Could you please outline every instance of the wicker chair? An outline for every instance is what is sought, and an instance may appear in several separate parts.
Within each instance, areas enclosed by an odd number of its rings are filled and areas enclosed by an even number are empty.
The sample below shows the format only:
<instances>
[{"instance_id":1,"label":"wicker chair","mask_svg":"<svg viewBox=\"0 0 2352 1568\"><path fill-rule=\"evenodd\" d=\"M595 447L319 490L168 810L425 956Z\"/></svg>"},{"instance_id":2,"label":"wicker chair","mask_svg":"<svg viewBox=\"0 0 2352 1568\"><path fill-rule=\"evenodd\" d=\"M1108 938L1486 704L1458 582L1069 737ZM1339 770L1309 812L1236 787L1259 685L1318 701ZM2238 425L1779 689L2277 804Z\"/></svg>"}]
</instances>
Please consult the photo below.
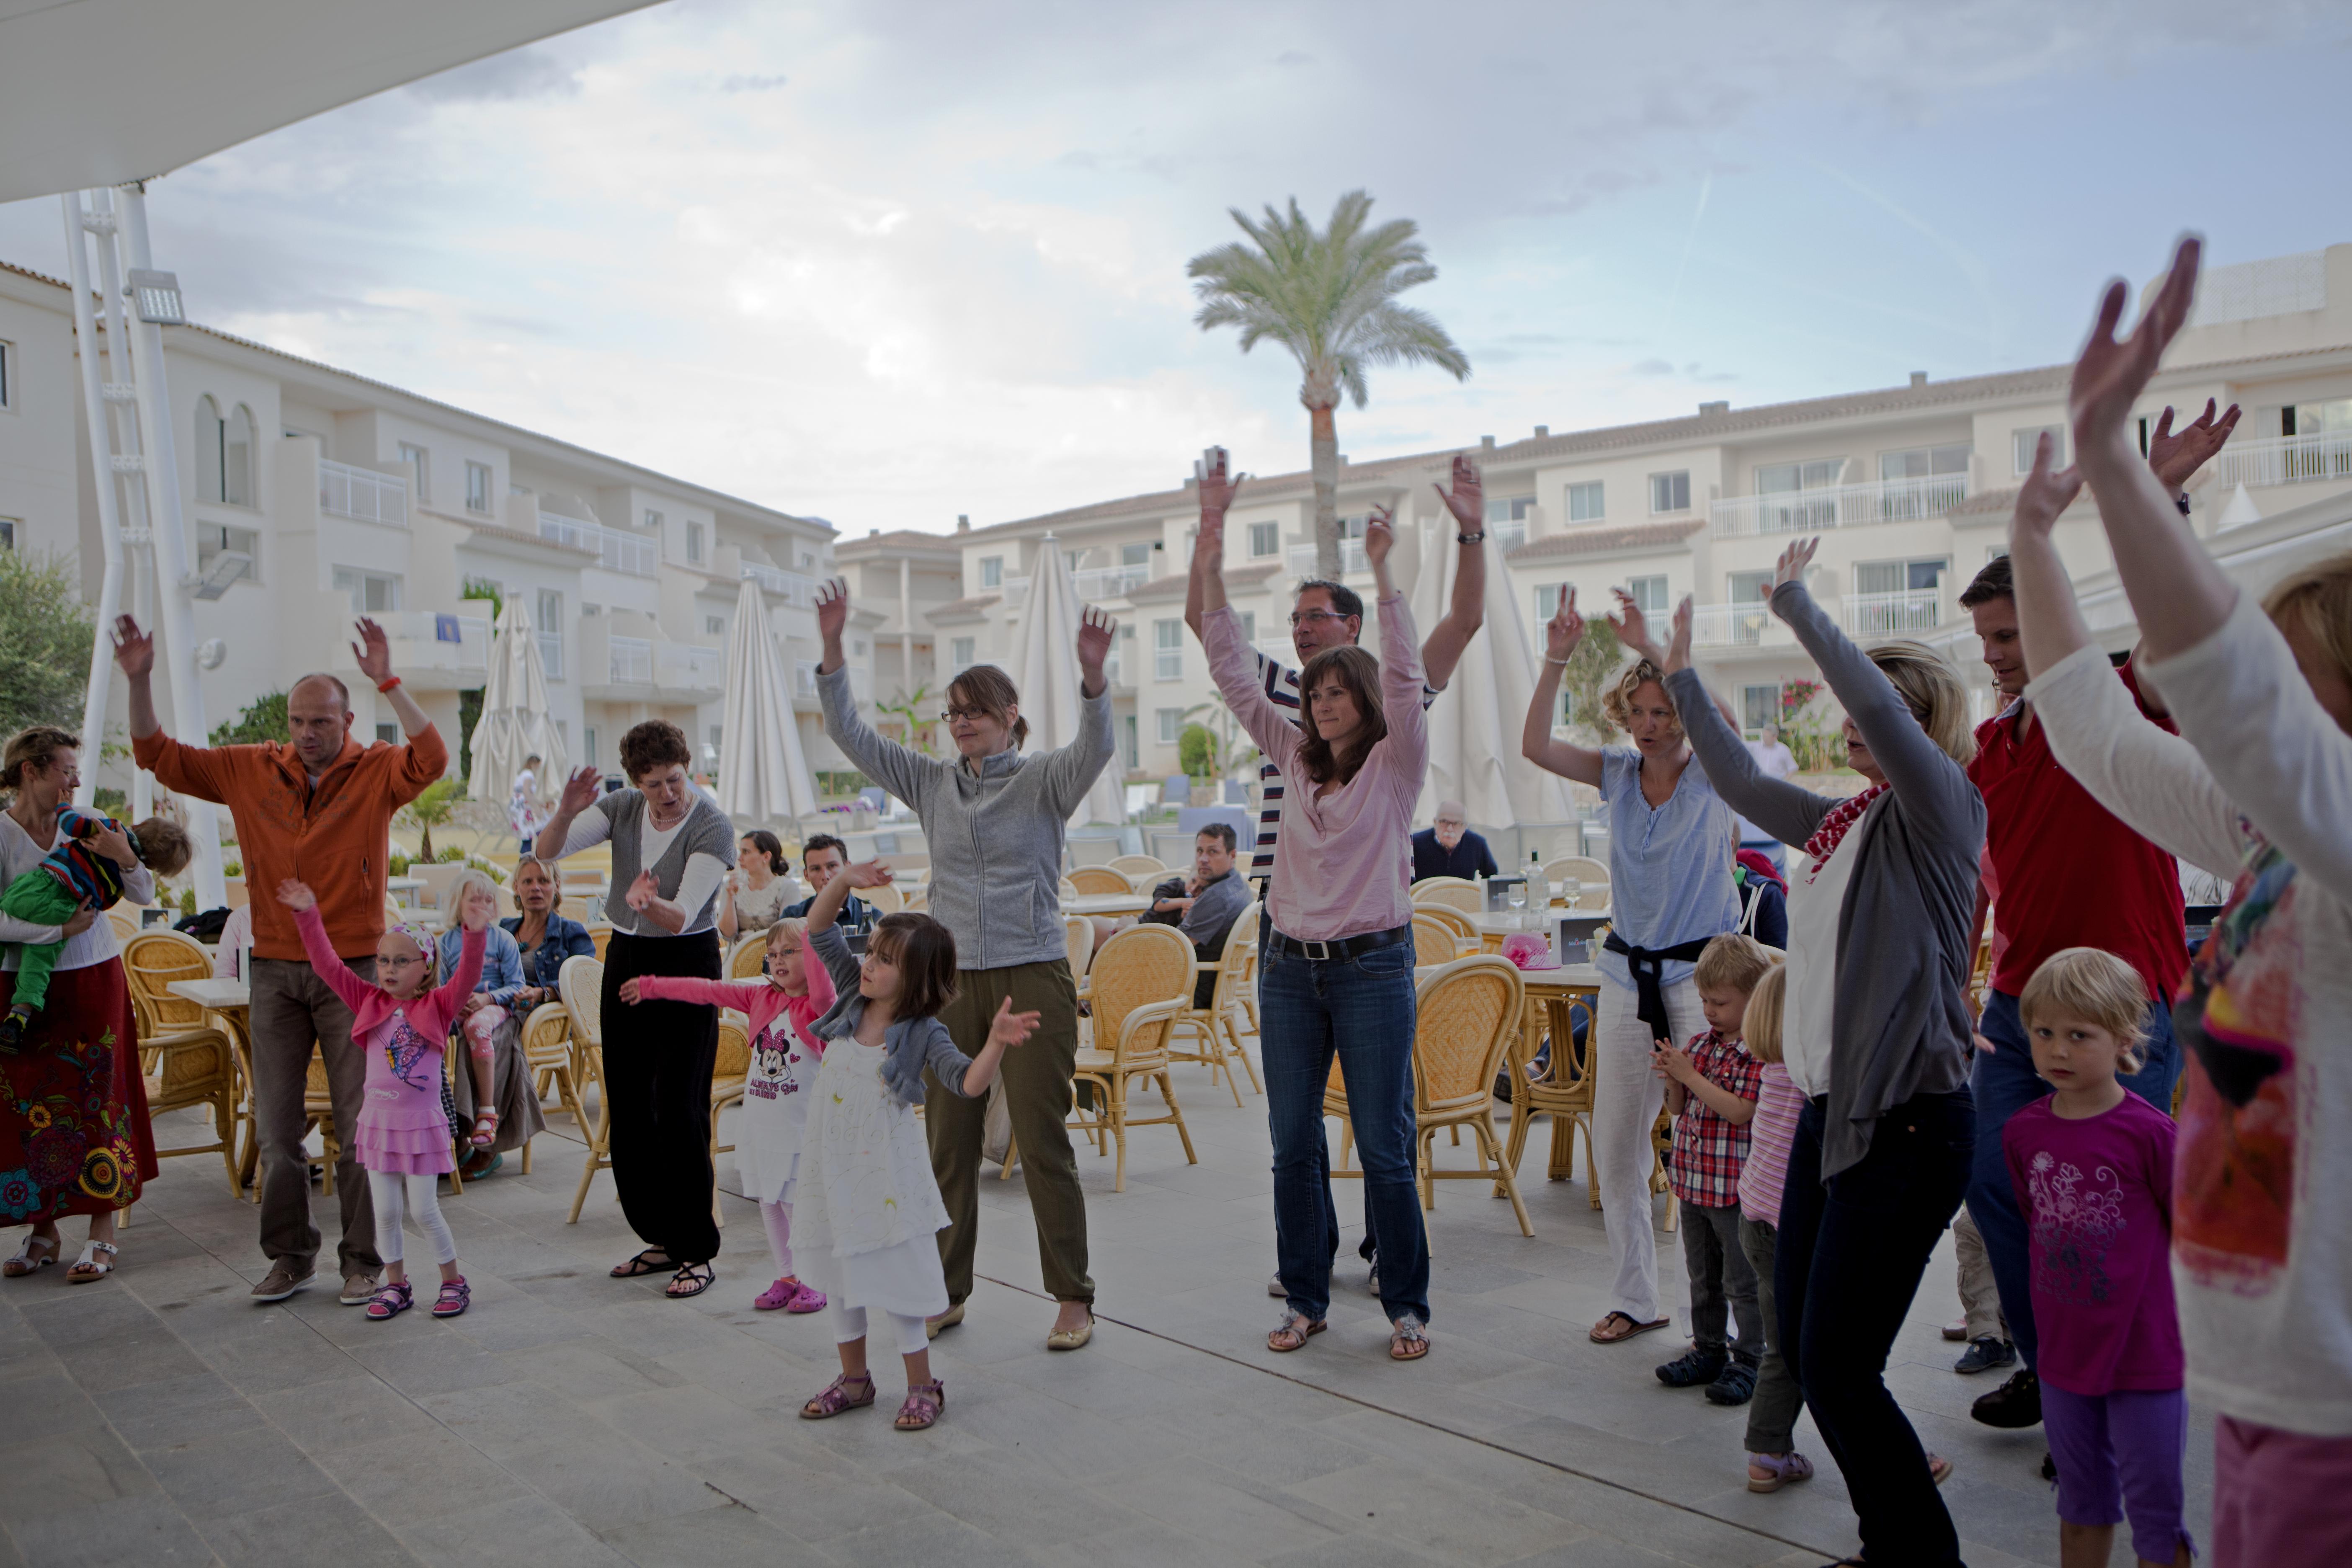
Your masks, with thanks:
<instances>
[{"instance_id":1,"label":"wicker chair","mask_svg":"<svg viewBox=\"0 0 2352 1568\"><path fill-rule=\"evenodd\" d=\"M1170 875L1171 868L1156 857L1138 854L1118 856L1108 862L1108 868L1126 877L1134 891L1146 893L1152 885Z\"/></svg>"},{"instance_id":2,"label":"wicker chair","mask_svg":"<svg viewBox=\"0 0 2352 1568\"><path fill-rule=\"evenodd\" d=\"M1416 918L1426 916L1447 925L1465 949L1475 951L1483 939L1479 931L1464 911L1447 903L1429 901L1414 903L1412 909Z\"/></svg>"},{"instance_id":3,"label":"wicker chair","mask_svg":"<svg viewBox=\"0 0 2352 1568\"><path fill-rule=\"evenodd\" d=\"M572 1115L584 1138L590 1126L580 1099L567 1012L561 1002L547 1002L533 1009L522 1025L521 1045L528 1070L531 1073L536 1094L543 1108L551 1087L558 1096L557 1105ZM520 1173L530 1174L532 1168L531 1141L526 1141L521 1150Z\"/></svg>"},{"instance_id":4,"label":"wicker chair","mask_svg":"<svg viewBox=\"0 0 2352 1568\"><path fill-rule=\"evenodd\" d=\"M710 1124L709 1149L714 1166L719 1153L734 1152L736 1144L718 1142L718 1121L724 1108L742 1103L751 1062L747 1016L730 1009L719 1013L718 1037L710 1094ZM713 1199L714 1224L723 1226L724 1220L714 1180Z\"/></svg>"},{"instance_id":5,"label":"wicker chair","mask_svg":"<svg viewBox=\"0 0 2352 1568\"><path fill-rule=\"evenodd\" d=\"M858 889L856 895L860 900L881 914L902 912L906 906L905 893L892 883L877 887Z\"/></svg>"},{"instance_id":6,"label":"wicker chair","mask_svg":"<svg viewBox=\"0 0 2352 1568\"><path fill-rule=\"evenodd\" d=\"M727 953L724 969L725 978L731 983L757 979L763 972L767 943L766 932L762 931L742 936Z\"/></svg>"},{"instance_id":7,"label":"wicker chair","mask_svg":"<svg viewBox=\"0 0 2352 1568\"><path fill-rule=\"evenodd\" d=\"M600 919L596 923L587 926L596 960L601 964L605 959L614 931L613 925Z\"/></svg>"},{"instance_id":8,"label":"wicker chair","mask_svg":"<svg viewBox=\"0 0 2352 1568\"><path fill-rule=\"evenodd\" d=\"M137 916L131 911L131 907L119 904L106 910L109 921L119 941L126 941L139 932L140 928Z\"/></svg>"},{"instance_id":9,"label":"wicker chair","mask_svg":"<svg viewBox=\"0 0 2352 1568\"><path fill-rule=\"evenodd\" d=\"M1132 896L1137 889L1126 875L1108 866L1084 866L1075 868L1066 878L1078 896Z\"/></svg>"},{"instance_id":10,"label":"wicker chair","mask_svg":"<svg viewBox=\"0 0 2352 1568\"><path fill-rule=\"evenodd\" d=\"M1110 1041L1109 1048L1082 1048L1076 1054L1074 1079L1094 1087L1092 1114L1081 1109L1072 1125L1099 1135L1106 1132L1118 1144L1114 1192L1123 1192L1129 1128L1174 1123L1182 1141L1188 1163L1198 1163L1171 1080L1168 1045L1171 1024L1190 1005L1197 959L1191 942L1171 926L1139 925L1116 934L1097 954L1090 974L1091 1023L1096 1042ZM1139 1119L1130 1112L1130 1084L1139 1079L1158 1083L1168 1114Z\"/></svg>"},{"instance_id":11,"label":"wicker chair","mask_svg":"<svg viewBox=\"0 0 2352 1568\"><path fill-rule=\"evenodd\" d=\"M239 1124L250 1119L239 1109L242 1071L231 1036L213 1024L204 1007L171 994L166 987L174 981L212 978L212 962L200 944L182 933L163 930L133 933L122 945L122 962L138 1024L149 1113L152 1116L200 1105L210 1108L215 1139L212 1142L157 1151L158 1157L219 1152L235 1195L242 1190L236 1148Z\"/></svg>"},{"instance_id":12,"label":"wicker chair","mask_svg":"<svg viewBox=\"0 0 2352 1568\"><path fill-rule=\"evenodd\" d=\"M1415 949L1416 967L1426 969L1451 963L1462 955L1462 942L1454 928L1444 921L1417 909L1412 921Z\"/></svg>"},{"instance_id":13,"label":"wicker chair","mask_svg":"<svg viewBox=\"0 0 2352 1568\"><path fill-rule=\"evenodd\" d=\"M1498 1182L1510 1200L1524 1237L1533 1234L1528 1215L1492 1126L1492 1095L1495 1078L1521 1026L1525 988L1518 968L1498 955L1479 954L1454 961L1419 982L1412 1056L1418 1163L1424 1208L1433 1210L1435 1182L1447 1178ZM1440 1170L1436 1164L1434 1139L1441 1130L1465 1126L1472 1131L1477 1167L1475 1171Z\"/></svg>"},{"instance_id":14,"label":"wicker chair","mask_svg":"<svg viewBox=\"0 0 2352 1568\"><path fill-rule=\"evenodd\" d=\"M1409 890L1409 897L1413 903L1444 903L1469 915L1483 912L1483 895L1477 884L1467 879L1450 877L1434 877L1412 883Z\"/></svg>"},{"instance_id":15,"label":"wicker chair","mask_svg":"<svg viewBox=\"0 0 2352 1568\"><path fill-rule=\"evenodd\" d=\"M1260 906L1254 903L1246 908L1230 928L1219 963L1196 964L1196 972L1213 973L1217 978L1207 1007L1192 1007L1191 994L1171 1030L1170 1060L1207 1063L1213 1067L1213 1085L1221 1071L1230 1086L1237 1109L1244 1104L1231 1064L1238 1058L1252 1079L1255 1092L1265 1093L1255 1065L1241 1045L1237 1020L1240 1007L1239 993L1255 959ZM1199 1048L1187 1051L1174 1047L1179 1038L1197 1039Z\"/></svg>"},{"instance_id":16,"label":"wicker chair","mask_svg":"<svg viewBox=\"0 0 2352 1568\"><path fill-rule=\"evenodd\" d=\"M1066 916L1064 920L1067 959L1074 984L1082 983L1087 974L1094 951L1095 930L1091 919L1082 916Z\"/></svg>"},{"instance_id":17,"label":"wicker chair","mask_svg":"<svg viewBox=\"0 0 2352 1568\"><path fill-rule=\"evenodd\" d=\"M593 1128L583 1124L588 1153L567 1223L577 1223L596 1172L610 1168L611 1099L603 1073L601 1045L601 989L604 966L602 960L575 955L566 960L559 972L558 991L569 1020L578 1091L583 1101L586 1089L593 1086L600 1102Z\"/></svg>"},{"instance_id":18,"label":"wicker chair","mask_svg":"<svg viewBox=\"0 0 2352 1568\"><path fill-rule=\"evenodd\" d=\"M1611 871L1606 864L1594 858L1579 855L1558 858L1543 864L1546 877L1556 888L1563 879L1573 877L1588 889L1595 884L1605 887L1611 880Z\"/></svg>"}]
</instances>

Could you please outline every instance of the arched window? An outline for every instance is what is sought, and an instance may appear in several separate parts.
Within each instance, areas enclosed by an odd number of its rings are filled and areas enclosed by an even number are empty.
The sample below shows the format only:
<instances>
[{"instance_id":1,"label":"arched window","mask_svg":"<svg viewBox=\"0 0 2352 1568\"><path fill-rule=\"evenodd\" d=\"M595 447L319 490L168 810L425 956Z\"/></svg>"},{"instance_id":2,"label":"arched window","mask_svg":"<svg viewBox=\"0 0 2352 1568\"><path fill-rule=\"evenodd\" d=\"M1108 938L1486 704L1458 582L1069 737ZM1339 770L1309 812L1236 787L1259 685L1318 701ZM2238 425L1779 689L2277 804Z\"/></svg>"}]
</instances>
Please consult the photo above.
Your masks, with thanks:
<instances>
[{"instance_id":1,"label":"arched window","mask_svg":"<svg viewBox=\"0 0 2352 1568\"><path fill-rule=\"evenodd\" d=\"M223 451L226 431L224 423L215 401L208 395L201 397L196 407L194 438L197 483L196 494L198 500L217 501L223 498Z\"/></svg>"},{"instance_id":2,"label":"arched window","mask_svg":"<svg viewBox=\"0 0 2352 1568\"><path fill-rule=\"evenodd\" d=\"M234 409L226 424L222 450L222 500L231 504L248 506L255 504L252 461L254 443L254 419L248 408L240 405Z\"/></svg>"}]
</instances>

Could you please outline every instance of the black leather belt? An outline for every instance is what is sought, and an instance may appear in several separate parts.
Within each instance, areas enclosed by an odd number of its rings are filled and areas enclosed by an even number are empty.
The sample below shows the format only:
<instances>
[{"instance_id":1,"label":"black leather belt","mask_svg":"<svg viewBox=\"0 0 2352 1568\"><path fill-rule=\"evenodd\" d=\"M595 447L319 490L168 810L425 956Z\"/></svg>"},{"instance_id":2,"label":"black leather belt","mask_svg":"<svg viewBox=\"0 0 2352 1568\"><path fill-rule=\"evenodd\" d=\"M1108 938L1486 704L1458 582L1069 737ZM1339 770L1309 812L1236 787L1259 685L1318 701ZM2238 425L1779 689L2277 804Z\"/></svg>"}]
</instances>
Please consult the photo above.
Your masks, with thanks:
<instances>
[{"instance_id":1,"label":"black leather belt","mask_svg":"<svg viewBox=\"0 0 2352 1568\"><path fill-rule=\"evenodd\" d=\"M1329 941L1300 941L1276 930L1270 932L1266 942L1270 953L1298 957L1318 962L1351 959L1365 952L1413 941L1412 927L1409 925Z\"/></svg>"}]
</instances>

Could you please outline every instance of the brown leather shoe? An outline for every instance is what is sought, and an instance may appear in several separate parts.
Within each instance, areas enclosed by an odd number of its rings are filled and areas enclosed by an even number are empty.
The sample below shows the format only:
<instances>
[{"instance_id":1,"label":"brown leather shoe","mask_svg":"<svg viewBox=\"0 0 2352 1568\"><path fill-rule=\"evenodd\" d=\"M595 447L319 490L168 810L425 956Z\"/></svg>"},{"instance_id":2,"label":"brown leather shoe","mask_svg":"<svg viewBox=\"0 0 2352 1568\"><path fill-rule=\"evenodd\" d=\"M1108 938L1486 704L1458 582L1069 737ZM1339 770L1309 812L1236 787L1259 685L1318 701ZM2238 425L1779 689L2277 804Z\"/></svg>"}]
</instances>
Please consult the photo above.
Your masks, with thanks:
<instances>
[{"instance_id":1,"label":"brown leather shoe","mask_svg":"<svg viewBox=\"0 0 2352 1568\"><path fill-rule=\"evenodd\" d=\"M283 1260L276 1261L264 1279L252 1289L249 1298L258 1305L282 1301L311 1284L316 1278L314 1269L308 1266L296 1266Z\"/></svg>"},{"instance_id":2,"label":"brown leather shoe","mask_svg":"<svg viewBox=\"0 0 2352 1568\"><path fill-rule=\"evenodd\" d=\"M380 1289L378 1276L373 1273L354 1272L345 1277L340 1299L341 1304L347 1306L364 1306L373 1300Z\"/></svg>"}]
</instances>

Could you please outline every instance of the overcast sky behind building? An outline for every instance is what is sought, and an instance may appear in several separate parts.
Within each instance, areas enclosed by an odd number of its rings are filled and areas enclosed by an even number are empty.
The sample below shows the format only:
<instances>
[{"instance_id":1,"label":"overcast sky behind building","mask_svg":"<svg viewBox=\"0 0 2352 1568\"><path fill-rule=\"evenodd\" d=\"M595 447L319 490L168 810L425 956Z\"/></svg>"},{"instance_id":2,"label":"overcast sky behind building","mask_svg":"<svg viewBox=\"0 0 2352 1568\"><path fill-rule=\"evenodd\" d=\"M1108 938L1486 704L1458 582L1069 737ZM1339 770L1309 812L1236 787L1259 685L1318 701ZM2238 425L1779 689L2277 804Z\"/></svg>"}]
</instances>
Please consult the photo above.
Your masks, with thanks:
<instances>
[{"instance_id":1,"label":"overcast sky behind building","mask_svg":"<svg viewBox=\"0 0 2352 1568\"><path fill-rule=\"evenodd\" d=\"M1351 186L1419 225L1442 277L1410 298L1445 322L1474 363L1464 386L1435 372L1374 372L1370 409L1340 411L1341 449L1358 458L1685 413L1716 397L1738 405L2053 362L2073 353L2105 276L2147 277L2181 227L2204 229L2216 265L2352 241L2339 105L2352 62L2352 13L2340 5L2043 4L1643 5L1327 3L1140 5L676 1L345 108L218 155L151 187L156 253L204 322L851 530L994 521L1175 483L1213 439L1257 472L1303 467L1307 427L1288 356L1195 330L1184 261L1237 235L1225 211L1297 197L1318 220ZM0 258L58 274L64 252L55 200L0 205Z\"/></svg>"}]
</instances>

